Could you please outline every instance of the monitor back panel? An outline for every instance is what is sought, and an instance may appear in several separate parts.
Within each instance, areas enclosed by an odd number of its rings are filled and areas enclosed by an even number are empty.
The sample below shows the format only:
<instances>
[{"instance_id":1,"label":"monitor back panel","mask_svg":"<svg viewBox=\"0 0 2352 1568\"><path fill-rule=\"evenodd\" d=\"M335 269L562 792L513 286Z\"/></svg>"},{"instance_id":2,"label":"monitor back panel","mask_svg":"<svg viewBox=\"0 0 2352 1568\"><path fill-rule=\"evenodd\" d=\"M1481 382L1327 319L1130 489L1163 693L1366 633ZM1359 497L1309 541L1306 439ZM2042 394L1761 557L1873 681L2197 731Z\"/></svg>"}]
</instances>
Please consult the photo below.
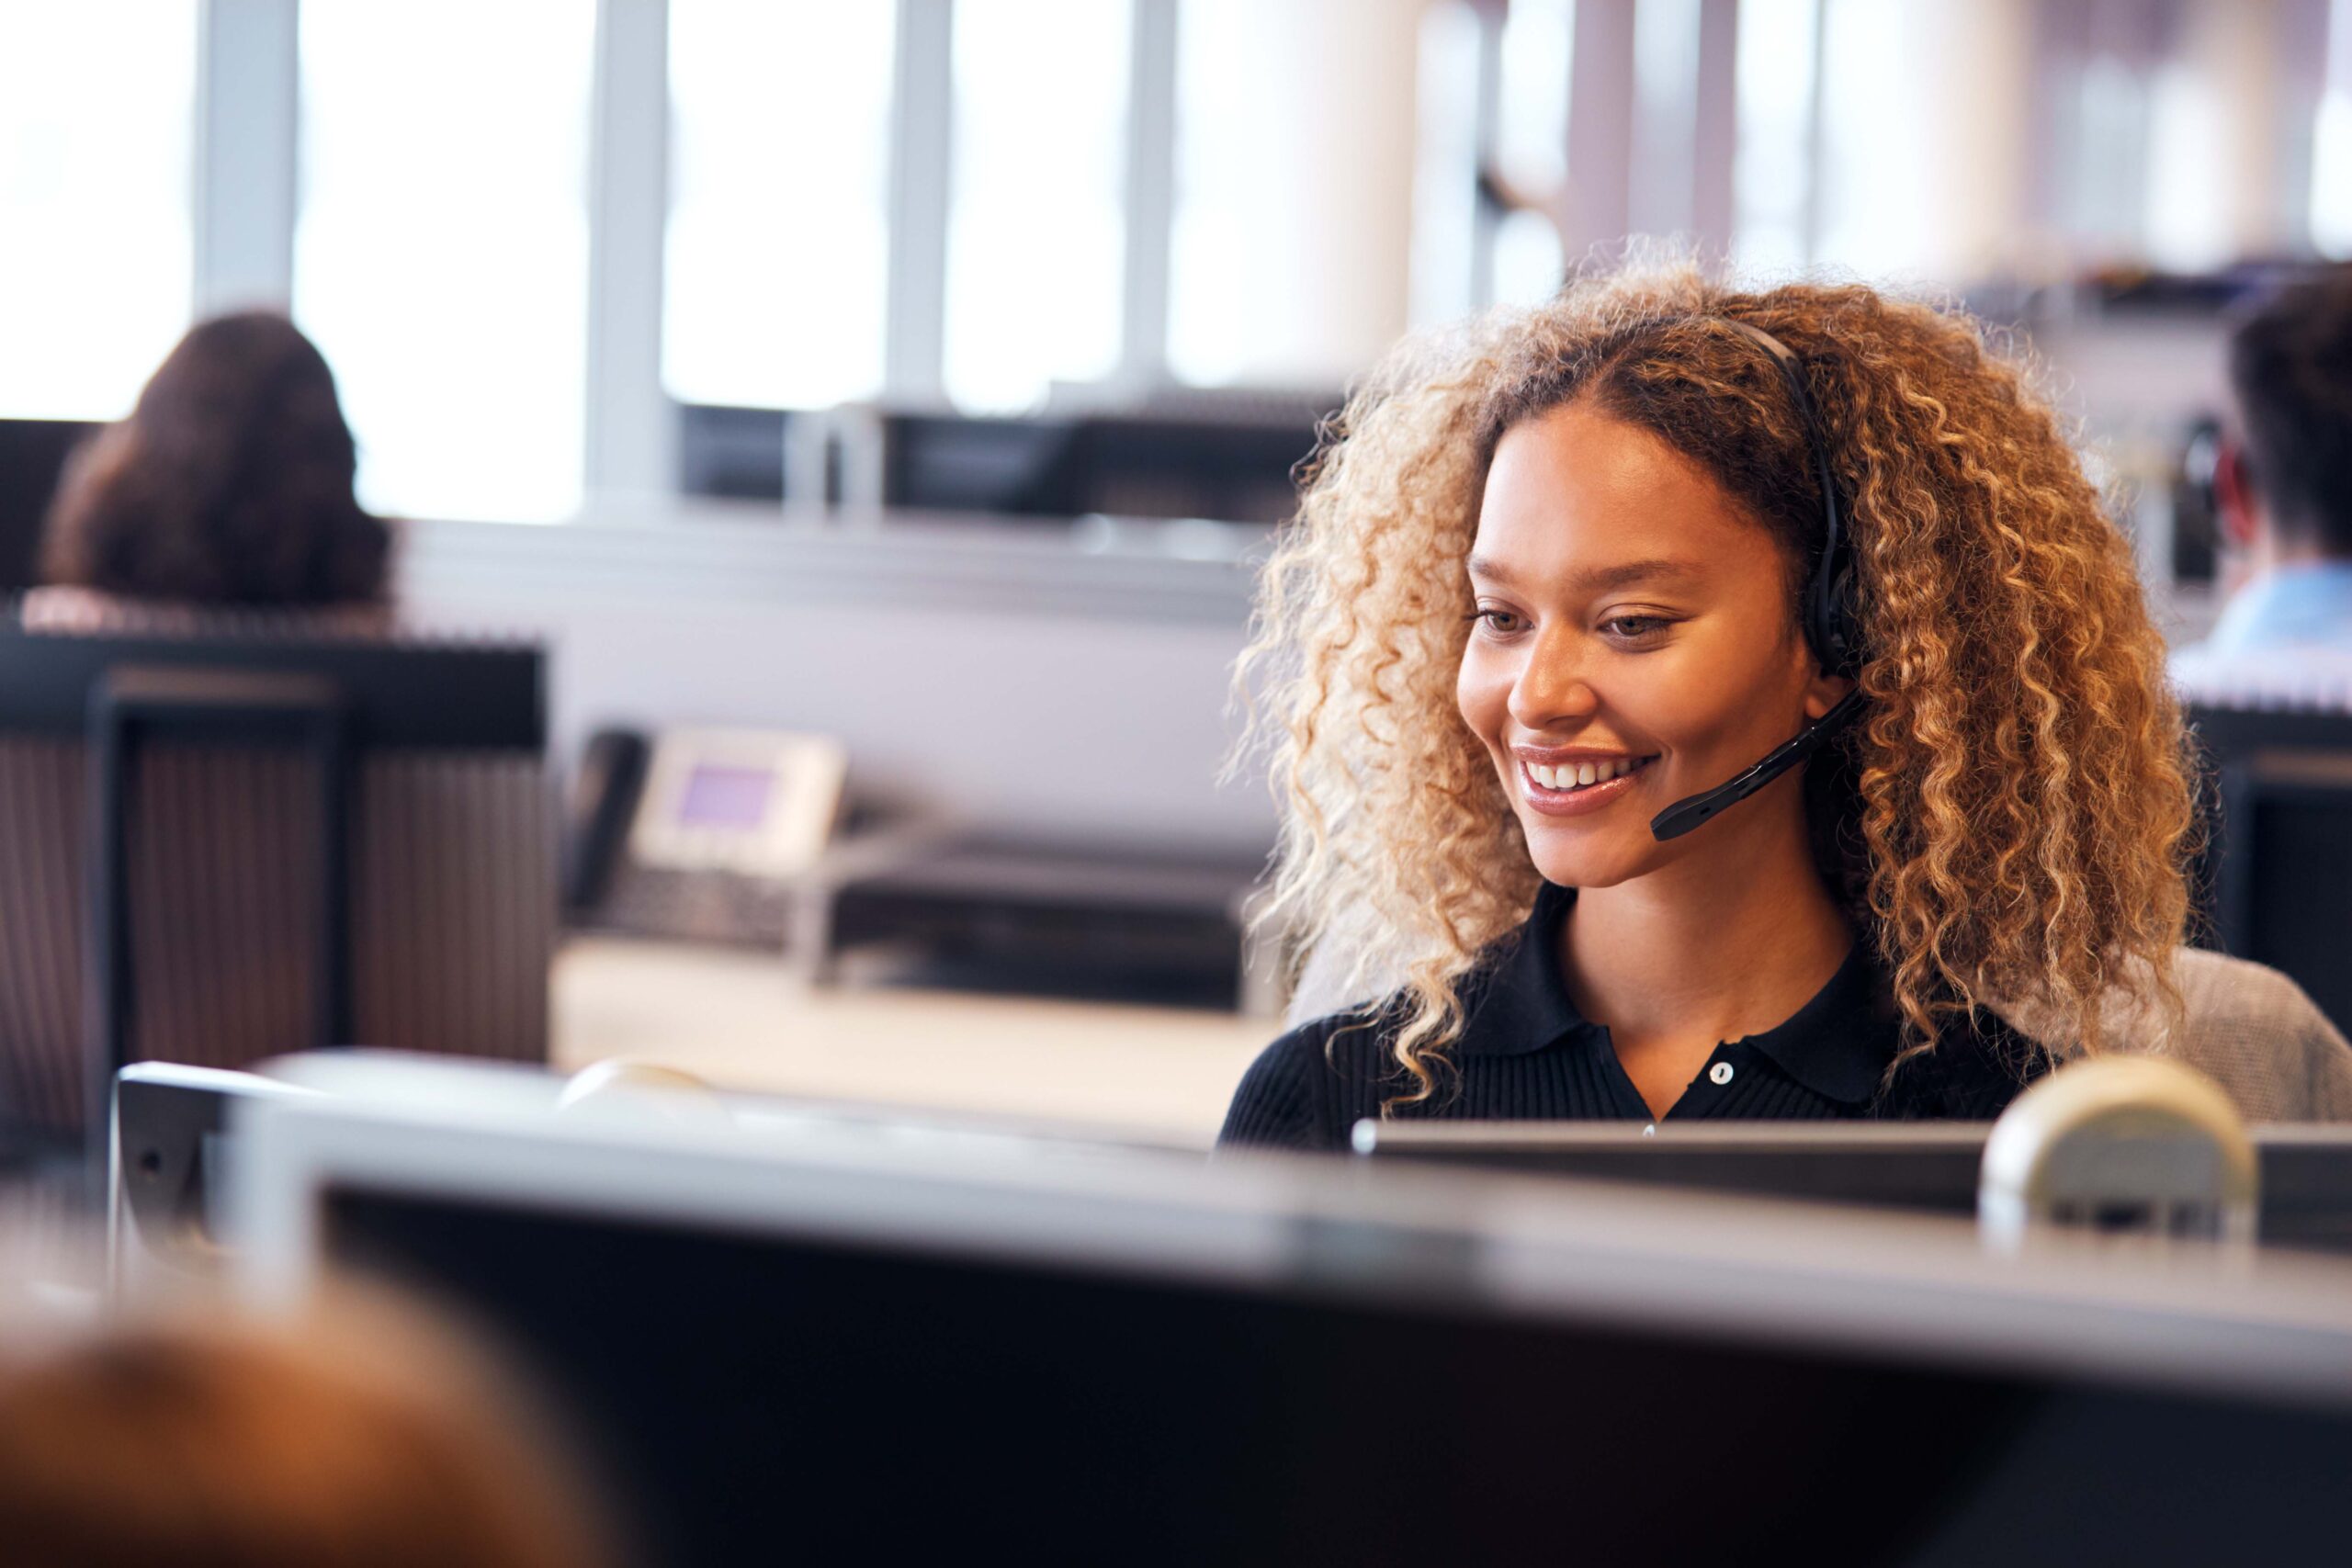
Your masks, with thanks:
<instances>
[{"instance_id":1,"label":"monitor back panel","mask_svg":"<svg viewBox=\"0 0 2352 1568\"><path fill-rule=\"evenodd\" d=\"M1632 1127L1582 1123L1395 1123L1361 1128L1366 1155L1535 1175L1603 1180L1960 1216L1975 1213L1987 1122L1830 1128L1769 1126L1667 1129L1645 1137ZM2261 1168L2261 1236L2266 1245L2352 1254L2352 1128L2279 1124L2252 1129Z\"/></svg>"},{"instance_id":2,"label":"monitor back panel","mask_svg":"<svg viewBox=\"0 0 2352 1568\"><path fill-rule=\"evenodd\" d=\"M2352 1419L2344 1412L2110 1388L2046 1377L1927 1368L1602 1322L1547 1323L1350 1292L1154 1279L832 1238L786 1237L353 1188L328 1194L329 1251L450 1299L506 1340L553 1393L611 1491L634 1509L647 1561L659 1562L1013 1561L1147 1564L1596 1562L1716 1563L1796 1554L1806 1562L2198 1563L2293 1557L2337 1540L2339 1480L2352 1464Z\"/></svg>"}]
</instances>

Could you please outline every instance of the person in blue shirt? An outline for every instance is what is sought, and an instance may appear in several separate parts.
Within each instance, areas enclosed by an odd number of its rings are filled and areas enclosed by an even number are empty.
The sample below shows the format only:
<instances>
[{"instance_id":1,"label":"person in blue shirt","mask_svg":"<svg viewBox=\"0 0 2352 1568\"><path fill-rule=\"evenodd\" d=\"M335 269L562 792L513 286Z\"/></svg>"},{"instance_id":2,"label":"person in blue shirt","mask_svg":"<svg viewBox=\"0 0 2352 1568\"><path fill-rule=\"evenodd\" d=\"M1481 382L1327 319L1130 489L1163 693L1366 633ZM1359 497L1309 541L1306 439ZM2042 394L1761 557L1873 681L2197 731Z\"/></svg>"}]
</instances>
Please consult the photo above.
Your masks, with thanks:
<instances>
[{"instance_id":1,"label":"person in blue shirt","mask_svg":"<svg viewBox=\"0 0 2352 1568\"><path fill-rule=\"evenodd\" d=\"M2324 683L2332 670L2352 671L2352 267L2282 290L2245 321L2233 334L2228 366L2241 428L2222 445L2214 480L2223 536L2246 577L2204 642L2181 650L2173 662L2176 677L2194 694L2226 700L2241 686L2257 699L2271 686Z\"/></svg>"}]
</instances>

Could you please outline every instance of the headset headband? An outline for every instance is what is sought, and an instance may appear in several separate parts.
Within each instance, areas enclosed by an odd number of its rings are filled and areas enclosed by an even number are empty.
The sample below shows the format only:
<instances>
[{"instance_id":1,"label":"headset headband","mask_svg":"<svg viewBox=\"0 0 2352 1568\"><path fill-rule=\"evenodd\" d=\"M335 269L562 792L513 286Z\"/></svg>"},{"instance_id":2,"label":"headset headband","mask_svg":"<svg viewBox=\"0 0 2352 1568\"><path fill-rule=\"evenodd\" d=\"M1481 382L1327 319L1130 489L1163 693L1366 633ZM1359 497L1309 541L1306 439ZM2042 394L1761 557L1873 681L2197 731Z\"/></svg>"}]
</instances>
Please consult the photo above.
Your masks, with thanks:
<instances>
[{"instance_id":1,"label":"headset headband","mask_svg":"<svg viewBox=\"0 0 2352 1568\"><path fill-rule=\"evenodd\" d=\"M1766 352L1781 374L1795 407L1812 457L1822 503L1824 543L1805 595L1804 616L1806 635L1822 667L1830 673L1851 674L1860 662L1860 643L1853 603L1852 565L1823 433L1797 356L1775 336L1747 322L1722 317L1723 323L1744 334Z\"/></svg>"}]
</instances>

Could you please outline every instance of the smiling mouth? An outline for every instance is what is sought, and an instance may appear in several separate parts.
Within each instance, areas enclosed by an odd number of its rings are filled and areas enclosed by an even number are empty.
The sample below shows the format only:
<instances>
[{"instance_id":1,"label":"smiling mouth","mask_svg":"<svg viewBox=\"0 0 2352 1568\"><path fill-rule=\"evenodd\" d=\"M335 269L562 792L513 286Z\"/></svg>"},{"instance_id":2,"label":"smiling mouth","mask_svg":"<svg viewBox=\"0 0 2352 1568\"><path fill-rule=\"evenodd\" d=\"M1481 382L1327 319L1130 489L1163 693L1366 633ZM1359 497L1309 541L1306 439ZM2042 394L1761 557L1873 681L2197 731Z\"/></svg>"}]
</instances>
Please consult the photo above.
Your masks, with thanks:
<instances>
[{"instance_id":1,"label":"smiling mouth","mask_svg":"<svg viewBox=\"0 0 2352 1568\"><path fill-rule=\"evenodd\" d=\"M1565 799L1584 795L1635 777L1655 760L1655 756L1561 764L1556 767L1540 765L1522 760L1519 765L1522 780L1532 795Z\"/></svg>"}]
</instances>

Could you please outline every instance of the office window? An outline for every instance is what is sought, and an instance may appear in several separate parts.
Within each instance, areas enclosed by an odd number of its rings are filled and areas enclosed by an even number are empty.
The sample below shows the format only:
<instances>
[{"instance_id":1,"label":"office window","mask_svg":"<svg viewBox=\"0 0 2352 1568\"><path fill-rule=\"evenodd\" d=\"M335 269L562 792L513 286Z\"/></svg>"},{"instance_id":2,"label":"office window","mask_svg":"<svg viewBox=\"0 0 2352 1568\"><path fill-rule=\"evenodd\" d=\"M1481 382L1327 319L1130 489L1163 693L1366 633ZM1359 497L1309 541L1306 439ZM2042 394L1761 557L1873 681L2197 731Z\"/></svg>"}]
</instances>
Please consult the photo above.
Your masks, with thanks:
<instances>
[{"instance_id":1,"label":"office window","mask_svg":"<svg viewBox=\"0 0 2352 1568\"><path fill-rule=\"evenodd\" d=\"M1818 215L1812 264L1876 278L1941 275L1928 191L1949 172L1933 169L1926 152L1939 106L1924 79L1929 66L1908 48L1928 20L1899 7L1828 3L1822 19L1821 79L1836 87L1821 98L1820 157L1813 170Z\"/></svg>"},{"instance_id":2,"label":"office window","mask_svg":"<svg viewBox=\"0 0 2352 1568\"><path fill-rule=\"evenodd\" d=\"M1278 174L1253 177L1253 166L1279 162L1281 146L1251 130L1247 113L1254 85L1239 74L1266 47L1246 0L1186 0L1180 10L1175 204L1171 222L1169 366L1179 379L1209 385L1246 378L1251 367L1250 343L1268 314L1252 297L1268 284L1265 236L1253 232L1256 219L1272 210L1284 179Z\"/></svg>"},{"instance_id":3,"label":"office window","mask_svg":"<svg viewBox=\"0 0 2352 1568\"><path fill-rule=\"evenodd\" d=\"M188 0L117 0L106 6L26 3L0 6L0 416L107 420L128 412L139 388L189 322L192 254L190 178L198 10Z\"/></svg>"},{"instance_id":4,"label":"office window","mask_svg":"<svg viewBox=\"0 0 2352 1568\"><path fill-rule=\"evenodd\" d=\"M1171 222L1168 361L1174 377L1194 384L1329 388L1360 372L1388 346L1408 312L1419 0L1182 0L1177 17L1175 196Z\"/></svg>"},{"instance_id":5,"label":"office window","mask_svg":"<svg viewBox=\"0 0 2352 1568\"><path fill-rule=\"evenodd\" d=\"M1820 0L1744 0L1739 9L1736 56L1734 263L1741 271L1762 276L1792 275L1808 263L1807 208L1811 199L1815 51Z\"/></svg>"},{"instance_id":6,"label":"office window","mask_svg":"<svg viewBox=\"0 0 2352 1568\"><path fill-rule=\"evenodd\" d=\"M672 198L666 245L663 376L668 391L681 401L760 407L820 407L876 394L883 381L888 252L888 200L895 7L884 0L671 0ZM1058 106L1064 84L1035 92L1041 113Z\"/></svg>"},{"instance_id":7,"label":"office window","mask_svg":"<svg viewBox=\"0 0 2352 1568\"><path fill-rule=\"evenodd\" d=\"M1414 175L1410 323L1416 328L1453 320L1484 300L1487 280L1477 273L1482 262L1476 189L1481 60L1485 22L1467 0L1445 0L1428 8L1419 26L1416 114L1417 160Z\"/></svg>"},{"instance_id":8,"label":"office window","mask_svg":"<svg viewBox=\"0 0 2352 1568\"><path fill-rule=\"evenodd\" d=\"M948 396L967 409L1015 409L1042 400L1051 381L1096 380L1114 370L1119 354L1124 249L1123 199L1131 6L1123 0L958 0L953 23L954 145L944 375Z\"/></svg>"},{"instance_id":9,"label":"office window","mask_svg":"<svg viewBox=\"0 0 2352 1568\"><path fill-rule=\"evenodd\" d=\"M2125 62L2103 54L2086 62L2073 82L2069 101L2072 155L2064 166L2064 219L2078 254L2095 256L2136 255L2142 249L2144 205L2140 197L2147 182L2150 101L2143 84Z\"/></svg>"},{"instance_id":10,"label":"office window","mask_svg":"<svg viewBox=\"0 0 2352 1568\"><path fill-rule=\"evenodd\" d=\"M1553 294L1560 286L1565 265L1558 226L1552 214L1558 208L1566 180L1575 0L1519 0L1510 6L1501 39L1496 140L1497 172L1521 204L1503 217L1495 232L1492 299L1504 303L1535 303Z\"/></svg>"},{"instance_id":11,"label":"office window","mask_svg":"<svg viewBox=\"0 0 2352 1568\"><path fill-rule=\"evenodd\" d=\"M2311 192L2311 239L2319 253L2334 260L2352 260L2352 0L2333 0L2329 14L2325 83L2313 132Z\"/></svg>"},{"instance_id":12,"label":"office window","mask_svg":"<svg viewBox=\"0 0 2352 1568\"><path fill-rule=\"evenodd\" d=\"M400 514L519 520L556 519L577 508L582 488L586 306L587 149L594 0L305 0L300 22L301 195L295 237L295 313L334 365L361 452L361 493L369 505Z\"/></svg>"}]
</instances>

